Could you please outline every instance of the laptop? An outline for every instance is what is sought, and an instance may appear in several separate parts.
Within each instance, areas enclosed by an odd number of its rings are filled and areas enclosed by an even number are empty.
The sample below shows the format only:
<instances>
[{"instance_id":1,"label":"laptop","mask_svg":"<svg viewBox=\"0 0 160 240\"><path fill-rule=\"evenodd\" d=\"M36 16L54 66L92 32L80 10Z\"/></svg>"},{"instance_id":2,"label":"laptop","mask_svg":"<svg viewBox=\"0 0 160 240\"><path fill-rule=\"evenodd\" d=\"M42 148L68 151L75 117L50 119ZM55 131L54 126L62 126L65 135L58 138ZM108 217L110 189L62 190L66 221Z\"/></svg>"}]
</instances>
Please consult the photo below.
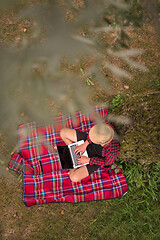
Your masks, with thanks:
<instances>
[{"instance_id":1,"label":"laptop","mask_svg":"<svg viewBox=\"0 0 160 240\"><path fill-rule=\"evenodd\" d=\"M77 163L77 158L81 157L80 156L80 153L76 154L74 152L76 146L79 145L83 144L84 142L84 140L82 140L71 144L67 146L65 146L57 145L57 148L61 164L62 168L63 169L76 168L89 164L87 163L81 165ZM86 151L81 155L84 156L88 157L87 151Z\"/></svg>"}]
</instances>

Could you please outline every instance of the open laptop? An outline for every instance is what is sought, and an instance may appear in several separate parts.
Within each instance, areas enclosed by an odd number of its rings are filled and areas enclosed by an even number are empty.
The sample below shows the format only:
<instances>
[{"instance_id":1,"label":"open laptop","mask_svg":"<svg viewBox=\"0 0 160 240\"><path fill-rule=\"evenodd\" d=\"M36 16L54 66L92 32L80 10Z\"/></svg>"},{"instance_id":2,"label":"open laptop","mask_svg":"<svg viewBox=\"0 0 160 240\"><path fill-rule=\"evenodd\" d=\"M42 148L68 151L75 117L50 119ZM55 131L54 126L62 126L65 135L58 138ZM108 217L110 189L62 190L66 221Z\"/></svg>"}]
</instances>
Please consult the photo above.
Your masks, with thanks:
<instances>
[{"instance_id":1,"label":"open laptop","mask_svg":"<svg viewBox=\"0 0 160 240\"><path fill-rule=\"evenodd\" d=\"M80 153L76 154L74 152L76 146L79 145L83 144L84 142L84 140L82 140L71 144L67 146L63 146L57 145L57 148L59 156L61 163L61 165L63 169L76 168L83 166L88 164L89 163L82 164L84 165L79 165L77 162L77 158L81 157L80 156ZM87 151L86 151L81 155L84 156L88 157Z\"/></svg>"}]
</instances>

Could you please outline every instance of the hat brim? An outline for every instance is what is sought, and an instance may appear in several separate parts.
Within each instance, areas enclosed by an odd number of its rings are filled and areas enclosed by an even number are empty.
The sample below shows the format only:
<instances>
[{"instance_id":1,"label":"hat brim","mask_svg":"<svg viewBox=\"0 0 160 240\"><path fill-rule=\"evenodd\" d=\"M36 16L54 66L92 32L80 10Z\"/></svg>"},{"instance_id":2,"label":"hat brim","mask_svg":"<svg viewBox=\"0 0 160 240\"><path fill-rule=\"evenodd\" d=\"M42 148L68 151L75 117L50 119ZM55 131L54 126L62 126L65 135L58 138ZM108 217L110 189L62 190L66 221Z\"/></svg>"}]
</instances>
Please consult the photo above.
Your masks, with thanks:
<instances>
[{"instance_id":1,"label":"hat brim","mask_svg":"<svg viewBox=\"0 0 160 240\"><path fill-rule=\"evenodd\" d=\"M96 125L91 128L89 132L89 137L92 142L96 144L104 146L105 145L112 141L112 140L114 136L114 132L113 128L109 125L108 124L104 124L101 126L107 129L107 131L109 131L107 135L104 134L106 133L102 134L100 133L99 135L98 130L98 126Z\"/></svg>"}]
</instances>

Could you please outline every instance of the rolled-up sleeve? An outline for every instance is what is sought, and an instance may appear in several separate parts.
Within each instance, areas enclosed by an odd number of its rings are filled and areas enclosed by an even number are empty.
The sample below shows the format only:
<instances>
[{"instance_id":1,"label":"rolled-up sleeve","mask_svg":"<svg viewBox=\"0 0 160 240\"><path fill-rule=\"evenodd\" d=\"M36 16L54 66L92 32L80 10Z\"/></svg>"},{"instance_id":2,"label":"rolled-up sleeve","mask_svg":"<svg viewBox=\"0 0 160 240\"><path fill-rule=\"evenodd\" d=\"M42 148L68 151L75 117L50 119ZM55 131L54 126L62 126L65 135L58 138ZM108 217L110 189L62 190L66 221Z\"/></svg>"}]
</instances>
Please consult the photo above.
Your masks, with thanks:
<instances>
[{"instance_id":1,"label":"rolled-up sleeve","mask_svg":"<svg viewBox=\"0 0 160 240\"><path fill-rule=\"evenodd\" d=\"M116 140L112 140L109 144L105 145L102 150L102 157L99 156L90 158L90 160L89 164L94 165L92 164L103 165L101 166L105 165L107 166L108 165L112 165L118 156L120 151L120 146L118 141Z\"/></svg>"}]
</instances>

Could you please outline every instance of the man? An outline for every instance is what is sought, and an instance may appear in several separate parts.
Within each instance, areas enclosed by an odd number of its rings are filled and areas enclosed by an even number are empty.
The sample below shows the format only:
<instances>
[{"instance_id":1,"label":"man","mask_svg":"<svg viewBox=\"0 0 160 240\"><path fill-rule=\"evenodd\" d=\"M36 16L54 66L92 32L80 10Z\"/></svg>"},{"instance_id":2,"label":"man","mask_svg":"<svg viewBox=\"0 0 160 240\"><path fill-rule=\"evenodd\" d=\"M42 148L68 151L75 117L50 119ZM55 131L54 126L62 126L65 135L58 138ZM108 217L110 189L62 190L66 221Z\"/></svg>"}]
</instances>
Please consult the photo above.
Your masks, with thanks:
<instances>
[{"instance_id":1,"label":"man","mask_svg":"<svg viewBox=\"0 0 160 240\"><path fill-rule=\"evenodd\" d=\"M78 146L76 146L75 151L76 155L78 153L83 154L86 149L89 157L83 156L77 158L77 162L80 164L88 163L88 164L78 168L69 170L69 174L71 181L76 182L77 182L90 175L91 174L101 166L109 166L113 164L118 155L120 151L120 147L117 135L113 127L108 123L104 123L106 124L95 125L90 129L89 134L74 129L64 128L60 131L60 136L67 146L68 145L78 141L82 140L86 141L84 143Z\"/></svg>"}]
</instances>

